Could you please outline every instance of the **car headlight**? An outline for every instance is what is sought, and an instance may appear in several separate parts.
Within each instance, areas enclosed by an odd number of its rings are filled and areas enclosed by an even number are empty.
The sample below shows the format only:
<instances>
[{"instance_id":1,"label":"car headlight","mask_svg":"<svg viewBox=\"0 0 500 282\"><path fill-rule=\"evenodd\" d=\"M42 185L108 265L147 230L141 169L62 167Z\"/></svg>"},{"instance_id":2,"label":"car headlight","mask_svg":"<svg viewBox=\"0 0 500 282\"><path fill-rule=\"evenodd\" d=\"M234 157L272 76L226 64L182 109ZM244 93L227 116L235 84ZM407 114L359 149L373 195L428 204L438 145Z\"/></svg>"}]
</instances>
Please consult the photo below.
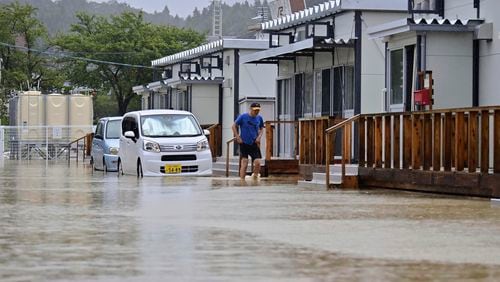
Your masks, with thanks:
<instances>
[{"instance_id":1,"label":"car headlight","mask_svg":"<svg viewBox=\"0 0 500 282\"><path fill-rule=\"evenodd\" d=\"M110 147L109 150L110 154L114 155L118 155L119 149L120 148L114 147Z\"/></svg>"},{"instance_id":2,"label":"car headlight","mask_svg":"<svg viewBox=\"0 0 500 282\"><path fill-rule=\"evenodd\" d=\"M202 140L197 143L197 151L203 151L209 149L209 145L207 140Z\"/></svg>"},{"instance_id":3,"label":"car headlight","mask_svg":"<svg viewBox=\"0 0 500 282\"><path fill-rule=\"evenodd\" d=\"M146 151L152 152L156 152L159 153L160 151L160 147L158 143L151 141L149 141L145 140L143 144L143 149Z\"/></svg>"}]
</instances>

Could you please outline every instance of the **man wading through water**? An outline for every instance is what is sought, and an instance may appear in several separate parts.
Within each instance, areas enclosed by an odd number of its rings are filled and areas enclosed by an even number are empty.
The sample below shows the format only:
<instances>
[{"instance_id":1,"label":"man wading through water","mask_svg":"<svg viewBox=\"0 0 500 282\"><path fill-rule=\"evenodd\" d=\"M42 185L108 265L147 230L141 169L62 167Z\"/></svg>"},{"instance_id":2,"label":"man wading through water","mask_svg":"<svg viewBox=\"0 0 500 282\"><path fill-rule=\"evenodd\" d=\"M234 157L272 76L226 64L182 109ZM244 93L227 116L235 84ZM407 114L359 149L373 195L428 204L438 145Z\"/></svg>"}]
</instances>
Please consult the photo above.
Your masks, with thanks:
<instances>
[{"instance_id":1,"label":"man wading through water","mask_svg":"<svg viewBox=\"0 0 500 282\"><path fill-rule=\"evenodd\" d=\"M237 142L240 146L241 165L239 173L241 179L245 179L248 163L248 156L252 157L253 165L253 171L252 176L254 179L258 179L260 175L260 159L262 158L260 148L261 138L263 131L264 124L263 119L259 114L260 110L260 103L252 103L249 112L241 114L235 121L232 127L232 130ZM238 126L240 130L238 135Z\"/></svg>"}]
</instances>

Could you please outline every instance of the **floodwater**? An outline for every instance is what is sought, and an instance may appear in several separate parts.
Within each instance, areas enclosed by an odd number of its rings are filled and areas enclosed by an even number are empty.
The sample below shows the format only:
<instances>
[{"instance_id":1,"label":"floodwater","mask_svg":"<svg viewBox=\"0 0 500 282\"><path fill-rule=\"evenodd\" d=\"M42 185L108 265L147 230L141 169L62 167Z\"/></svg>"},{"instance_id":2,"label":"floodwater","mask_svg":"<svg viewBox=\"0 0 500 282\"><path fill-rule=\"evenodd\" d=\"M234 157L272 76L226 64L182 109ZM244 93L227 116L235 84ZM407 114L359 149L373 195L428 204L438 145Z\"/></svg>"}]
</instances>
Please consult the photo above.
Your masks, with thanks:
<instances>
[{"instance_id":1,"label":"floodwater","mask_svg":"<svg viewBox=\"0 0 500 282\"><path fill-rule=\"evenodd\" d=\"M117 177L116 173L92 172L90 165L75 164L17 161L4 160L0 165L0 281L387 281L467 280L498 281L500 274L500 205L492 204L489 199L468 198L381 190L332 190L298 187L293 178L275 178L242 182L236 178L138 178L131 176Z\"/></svg>"}]
</instances>

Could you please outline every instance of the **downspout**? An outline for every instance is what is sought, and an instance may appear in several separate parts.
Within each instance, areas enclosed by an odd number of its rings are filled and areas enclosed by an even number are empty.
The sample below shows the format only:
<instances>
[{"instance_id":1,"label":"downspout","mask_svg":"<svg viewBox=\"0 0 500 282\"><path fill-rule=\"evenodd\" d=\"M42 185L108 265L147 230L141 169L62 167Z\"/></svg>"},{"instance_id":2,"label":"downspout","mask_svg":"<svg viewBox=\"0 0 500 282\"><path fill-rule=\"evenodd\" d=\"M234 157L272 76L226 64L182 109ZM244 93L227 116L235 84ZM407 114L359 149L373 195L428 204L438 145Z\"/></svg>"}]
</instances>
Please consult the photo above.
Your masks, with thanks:
<instances>
[{"instance_id":1,"label":"downspout","mask_svg":"<svg viewBox=\"0 0 500 282\"><path fill-rule=\"evenodd\" d=\"M479 90L480 84L479 86L480 64L480 41L476 39L473 39L473 55L472 78L472 106L474 107L478 107L479 105ZM479 0L475 0L474 2L474 6L477 10L477 17L479 20L480 16L480 2Z\"/></svg>"},{"instance_id":2,"label":"downspout","mask_svg":"<svg viewBox=\"0 0 500 282\"><path fill-rule=\"evenodd\" d=\"M362 46L362 26L361 11L355 11L355 39L356 37L354 52L355 52L354 71L354 79L355 83L354 88L354 115L361 114L361 81L362 77L361 72L362 63L361 65L362 57L362 52L361 54ZM357 163L359 160L359 133L358 126L355 122L354 127L354 153L353 155L355 159L353 163Z\"/></svg>"},{"instance_id":3,"label":"downspout","mask_svg":"<svg viewBox=\"0 0 500 282\"><path fill-rule=\"evenodd\" d=\"M421 71L426 71L427 67L426 66L426 34L422 34L421 37L421 43L420 41L421 49L421 63L420 67ZM421 87L423 87L422 85Z\"/></svg>"},{"instance_id":4,"label":"downspout","mask_svg":"<svg viewBox=\"0 0 500 282\"><path fill-rule=\"evenodd\" d=\"M235 121L239 114L239 82L240 77L239 72L239 64L240 66L239 59L239 49L235 49L234 52L234 76L233 93L234 99L233 112L234 110L233 117L233 121L234 119ZM233 142L233 155L235 155L238 146L237 146L236 142Z\"/></svg>"},{"instance_id":5,"label":"downspout","mask_svg":"<svg viewBox=\"0 0 500 282\"><path fill-rule=\"evenodd\" d=\"M234 52L234 83L233 87L234 105L234 109L233 107L234 113L234 119L235 121L239 114L239 63L239 49L235 49Z\"/></svg>"},{"instance_id":6,"label":"downspout","mask_svg":"<svg viewBox=\"0 0 500 282\"><path fill-rule=\"evenodd\" d=\"M354 61L355 69L355 87L354 100L355 98L354 107L354 115L361 113L361 69L362 65L361 64L362 56L361 52L362 46L362 28L361 11L355 11L355 39L356 37L355 46L355 63Z\"/></svg>"},{"instance_id":7,"label":"downspout","mask_svg":"<svg viewBox=\"0 0 500 282\"><path fill-rule=\"evenodd\" d=\"M219 84L218 107L219 108L218 115L218 122L221 127L222 127L223 123L223 89L222 84Z\"/></svg>"},{"instance_id":8,"label":"downspout","mask_svg":"<svg viewBox=\"0 0 500 282\"><path fill-rule=\"evenodd\" d=\"M383 111L388 112L389 112L389 95L390 91L389 86L389 81L388 81L390 76L388 72L389 70L389 60L390 56L388 40L384 44L385 63L384 66L385 70L384 71L385 75L384 80L384 85L385 91L383 99Z\"/></svg>"},{"instance_id":9,"label":"downspout","mask_svg":"<svg viewBox=\"0 0 500 282\"><path fill-rule=\"evenodd\" d=\"M414 75L414 79L415 89L419 89L421 88L420 83L418 77L418 73L422 71L421 65L422 65L421 61L422 63L421 55L422 57L421 47L422 37L421 35L417 35L416 42L416 72Z\"/></svg>"}]
</instances>

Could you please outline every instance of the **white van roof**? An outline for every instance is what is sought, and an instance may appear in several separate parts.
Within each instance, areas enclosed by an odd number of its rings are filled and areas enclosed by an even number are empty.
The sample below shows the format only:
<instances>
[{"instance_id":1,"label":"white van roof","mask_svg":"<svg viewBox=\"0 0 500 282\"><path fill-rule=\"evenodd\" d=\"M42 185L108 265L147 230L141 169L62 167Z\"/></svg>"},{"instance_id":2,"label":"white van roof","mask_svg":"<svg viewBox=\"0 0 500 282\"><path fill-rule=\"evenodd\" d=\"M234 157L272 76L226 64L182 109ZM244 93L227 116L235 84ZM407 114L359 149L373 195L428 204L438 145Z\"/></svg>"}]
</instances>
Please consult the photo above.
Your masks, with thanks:
<instances>
[{"instance_id":1,"label":"white van roof","mask_svg":"<svg viewBox=\"0 0 500 282\"><path fill-rule=\"evenodd\" d=\"M136 114L140 116L152 115L169 114L176 114L193 115L191 112L179 110L161 109L155 109L153 110L147 110L135 111L127 113L124 116L131 114Z\"/></svg>"}]
</instances>

